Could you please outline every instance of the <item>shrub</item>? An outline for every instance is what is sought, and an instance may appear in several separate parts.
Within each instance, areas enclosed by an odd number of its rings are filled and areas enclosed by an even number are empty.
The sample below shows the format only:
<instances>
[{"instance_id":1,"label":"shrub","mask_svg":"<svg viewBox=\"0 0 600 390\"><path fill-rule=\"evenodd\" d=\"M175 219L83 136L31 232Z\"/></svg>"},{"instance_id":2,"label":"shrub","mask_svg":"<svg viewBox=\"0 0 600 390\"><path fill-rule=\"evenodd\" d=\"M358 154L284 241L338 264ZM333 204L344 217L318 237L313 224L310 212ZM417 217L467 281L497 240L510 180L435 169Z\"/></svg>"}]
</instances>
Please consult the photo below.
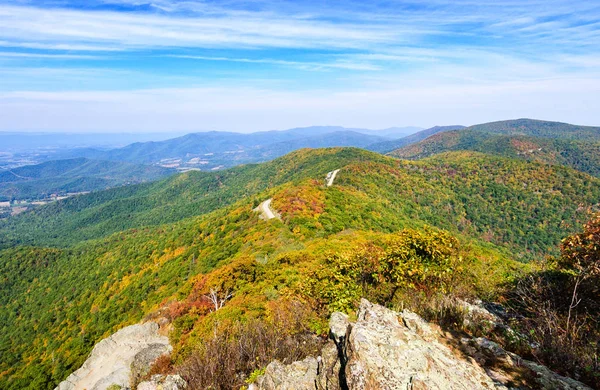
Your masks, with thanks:
<instances>
[{"instance_id":1,"label":"shrub","mask_svg":"<svg viewBox=\"0 0 600 390\"><path fill-rule=\"evenodd\" d=\"M514 312L521 316L516 325L524 333L528 334L532 342L539 347L528 351L531 356L559 372L596 386L600 390L600 288L600 214L594 216L584 226L582 232L570 236L563 240L561 247L561 256L549 262L546 268L539 272L519 280L509 293L509 303Z\"/></svg>"},{"instance_id":2,"label":"shrub","mask_svg":"<svg viewBox=\"0 0 600 390\"><path fill-rule=\"evenodd\" d=\"M244 322L239 321L221 331L217 331L200 345L195 350L177 370L186 380L191 388L206 389L237 389L247 384L247 380L256 380L258 373L272 361L276 359L288 364L310 355L317 356L324 341L310 332L305 324L308 319L308 313L303 306L296 302L287 302L288 309L283 311L283 305L275 307L271 316L264 319L255 319ZM290 315L297 312L298 316Z\"/></svg>"},{"instance_id":3,"label":"shrub","mask_svg":"<svg viewBox=\"0 0 600 390\"><path fill-rule=\"evenodd\" d=\"M391 304L399 290L415 290L429 292L437 291L448 292L453 285L453 278L460 269L461 258L458 254L458 241L447 232L428 228L422 230L407 229L389 237L380 247L371 242L352 254L335 254L327 257L321 266L309 275L306 291L330 311L350 311L362 296L382 304Z\"/></svg>"}]
</instances>

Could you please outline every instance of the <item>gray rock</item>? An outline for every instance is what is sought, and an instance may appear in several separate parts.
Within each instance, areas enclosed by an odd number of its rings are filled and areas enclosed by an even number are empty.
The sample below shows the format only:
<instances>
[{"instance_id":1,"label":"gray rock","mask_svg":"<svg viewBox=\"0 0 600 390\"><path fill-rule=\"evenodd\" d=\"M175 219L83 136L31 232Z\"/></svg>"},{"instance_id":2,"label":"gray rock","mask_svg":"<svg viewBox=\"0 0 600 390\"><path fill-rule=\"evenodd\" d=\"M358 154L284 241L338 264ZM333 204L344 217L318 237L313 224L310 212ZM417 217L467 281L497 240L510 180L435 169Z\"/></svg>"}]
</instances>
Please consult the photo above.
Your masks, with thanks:
<instances>
[{"instance_id":1,"label":"gray rock","mask_svg":"<svg viewBox=\"0 0 600 390\"><path fill-rule=\"evenodd\" d=\"M448 347L448 341L441 332L414 313L407 311L398 313L362 299L359 309L356 323L350 324L347 317L341 313L334 313L330 321L330 340L324 347L319 359L309 358L286 366L276 360L268 365L264 376L258 379L252 389L259 390L315 389L320 390L390 390L394 389L411 390L469 390L473 389L506 390L513 388L514 381L524 375L532 379L523 388L574 390L591 390L586 386L572 379L562 377L542 366L526 361L484 338L471 339L465 338L461 340L463 352ZM496 366L487 365L491 360Z\"/></svg>"},{"instance_id":2,"label":"gray rock","mask_svg":"<svg viewBox=\"0 0 600 390\"><path fill-rule=\"evenodd\" d=\"M137 387L137 390L183 390L188 388L187 384L181 376L177 375L170 375L166 376L162 375L153 375L150 381L141 382Z\"/></svg>"},{"instance_id":3,"label":"gray rock","mask_svg":"<svg viewBox=\"0 0 600 390\"><path fill-rule=\"evenodd\" d=\"M347 340L347 363L345 371L348 389L379 389L383 390L392 389L495 389L494 383L478 365L457 356L445 345L433 339L427 340L420 334L427 335L427 338L435 333L427 323L414 317L412 313L406 312L402 315L362 299L358 314L358 320L353 326ZM411 327L407 326L402 316L406 316L406 322L411 324Z\"/></svg>"},{"instance_id":4,"label":"gray rock","mask_svg":"<svg viewBox=\"0 0 600 390\"><path fill-rule=\"evenodd\" d=\"M330 318L329 325L330 329L329 334L330 338L336 342L336 344L345 338L348 328L350 324L348 315L340 312L333 312Z\"/></svg>"},{"instance_id":5,"label":"gray rock","mask_svg":"<svg viewBox=\"0 0 600 390\"><path fill-rule=\"evenodd\" d=\"M276 360L272 362L266 367L265 374L257 380L257 385L259 389L264 390L314 390L316 385L318 366L318 361L313 357L309 357L301 361L296 362L286 365Z\"/></svg>"},{"instance_id":6,"label":"gray rock","mask_svg":"<svg viewBox=\"0 0 600 390\"><path fill-rule=\"evenodd\" d=\"M483 358L495 363L488 368L489 375L496 379L496 381L505 384L511 381L511 371L527 369L531 372L531 381L535 382L532 387L543 390L552 390L556 389L567 390L591 390L591 388L573 379L562 376L550 370L546 367L530 361L526 360L515 354L504 350L500 345L483 337L472 339L462 339L461 343L467 347L472 348L471 354L480 353Z\"/></svg>"},{"instance_id":7,"label":"gray rock","mask_svg":"<svg viewBox=\"0 0 600 390\"><path fill-rule=\"evenodd\" d=\"M340 358L340 349L331 339L323 348L320 356L317 379L317 390L341 390L340 379L345 382L345 378L340 378L340 373L343 374L344 370L341 364L346 364Z\"/></svg>"},{"instance_id":8,"label":"gray rock","mask_svg":"<svg viewBox=\"0 0 600 390\"><path fill-rule=\"evenodd\" d=\"M169 343L168 337L158 334L159 326L153 322L143 323L126 327L97 343L87 359L81 367L70 375L65 381L61 382L55 390L105 390L114 384L127 389L130 385L132 364L135 360L135 369L140 370L149 367L160 354L170 352L172 348Z\"/></svg>"}]
</instances>

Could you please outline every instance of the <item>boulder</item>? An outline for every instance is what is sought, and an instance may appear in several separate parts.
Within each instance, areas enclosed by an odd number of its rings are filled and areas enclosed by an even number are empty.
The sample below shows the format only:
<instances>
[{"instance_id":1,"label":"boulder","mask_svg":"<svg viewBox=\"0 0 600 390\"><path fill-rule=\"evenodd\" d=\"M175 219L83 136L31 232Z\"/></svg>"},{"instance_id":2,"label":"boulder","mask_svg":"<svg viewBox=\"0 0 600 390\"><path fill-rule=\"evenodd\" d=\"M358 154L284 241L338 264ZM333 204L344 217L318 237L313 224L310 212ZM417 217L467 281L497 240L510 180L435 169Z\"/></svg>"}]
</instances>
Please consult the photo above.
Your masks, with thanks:
<instances>
[{"instance_id":1,"label":"boulder","mask_svg":"<svg viewBox=\"0 0 600 390\"><path fill-rule=\"evenodd\" d=\"M414 313L407 311L398 313L362 299L357 315L357 322L351 323L346 315L339 313L332 314L330 321L329 341L323 348L320 356L316 359L309 357L302 361L286 365L276 361L268 365L264 376L251 386L251 390L315 389L320 390L391 390L395 389L428 390L469 390L473 389L504 390L513 388L532 389L590 390L588 387L572 379L562 377L547 368L525 360L503 349L497 344L483 338L465 338L458 342L447 338L443 333Z\"/></svg>"},{"instance_id":2,"label":"boulder","mask_svg":"<svg viewBox=\"0 0 600 390\"><path fill-rule=\"evenodd\" d=\"M330 329L329 333L329 337L336 343L342 342L345 338L348 328L350 324L348 315L340 312L334 312L330 318L329 325Z\"/></svg>"},{"instance_id":3,"label":"boulder","mask_svg":"<svg viewBox=\"0 0 600 390\"><path fill-rule=\"evenodd\" d=\"M112 386L127 389L135 380L132 376L132 367L135 376L145 373L150 366L159 356L169 353L172 349L167 336L159 335L159 325L153 322L147 322L126 327L97 343L87 359L81 367L70 375L65 381L61 382L55 390L105 390Z\"/></svg>"},{"instance_id":4,"label":"boulder","mask_svg":"<svg viewBox=\"0 0 600 390\"><path fill-rule=\"evenodd\" d=\"M475 358L482 366L486 367L489 376L493 378L498 382L512 387L516 386L544 390L552 390L556 389L567 390L591 390L591 388L573 379L562 376L550 370L546 367L530 361L526 360L515 354L505 350L498 344L483 337L473 339L463 338L461 341L464 351Z\"/></svg>"},{"instance_id":5,"label":"boulder","mask_svg":"<svg viewBox=\"0 0 600 390\"><path fill-rule=\"evenodd\" d=\"M494 383L487 375L483 369L473 362L454 354L452 350L434 337L435 331L424 321L410 312L400 314L362 299L358 313L358 320L352 327L347 340L347 362L345 371L348 389L379 389L383 390L402 389L495 389ZM403 315L407 318L405 323Z\"/></svg>"},{"instance_id":6,"label":"boulder","mask_svg":"<svg viewBox=\"0 0 600 390\"><path fill-rule=\"evenodd\" d=\"M313 357L309 357L301 361L296 362L286 365L276 360L272 362L266 367L265 374L257 380L257 385L259 389L270 390L314 390L316 387L316 383L318 368L318 361Z\"/></svg>"},{"instance_id":7,"label":"boulder","mask_svg":"<svg viewBox=\"0 0 600 390\"><path fill-rule=\"evenodd\" d=\"M187 389L187 384L181 376L177 375L170 375L166 376L162 375L153 375L150 381L141 382L137 387L137 390L182 390Z\"/></svg>"},{"instance_id":8,"label":"boulder","mask_svg":"<svg viewBox=\"0 0 600 390\"><path fill-rule=\"evenodd\" d=\"M318 359L319 364L316 384L317 390L341 390L341 383L345 383L344 371L345 363L340 357L344 355L339 352L343 350L331 340L322 349L321 355Z\"/></svg>"}]
</instances>

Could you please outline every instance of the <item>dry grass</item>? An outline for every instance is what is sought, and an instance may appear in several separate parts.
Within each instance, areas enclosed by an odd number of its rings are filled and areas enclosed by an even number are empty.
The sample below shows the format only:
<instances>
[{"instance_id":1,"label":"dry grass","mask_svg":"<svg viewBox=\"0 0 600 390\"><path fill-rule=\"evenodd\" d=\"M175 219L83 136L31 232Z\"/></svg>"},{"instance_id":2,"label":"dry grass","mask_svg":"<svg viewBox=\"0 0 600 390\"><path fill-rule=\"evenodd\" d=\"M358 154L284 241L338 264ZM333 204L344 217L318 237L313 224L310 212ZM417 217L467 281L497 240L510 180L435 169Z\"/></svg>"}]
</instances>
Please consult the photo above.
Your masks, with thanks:
<instances>
[{"instance_id":1,"label":"dry grass","mask_svg":"<svg viewBox=\"0 0 600 390\"><path fill-rule=\"evenodd\" d=\"M224 331L214 335L197 348L185 362L176 369L187 381L191 389L212 389L216 390L235 389L248 385L245 381L252 372L265 367L272 361L276 359L286 363L304 359L307 356L318 356L324 340L309 332L302 317L302 310L292 310L293 316L288 314L274 317L272 321L257 319L246 322L238 322Z\"/></svg>"}]
</instances>

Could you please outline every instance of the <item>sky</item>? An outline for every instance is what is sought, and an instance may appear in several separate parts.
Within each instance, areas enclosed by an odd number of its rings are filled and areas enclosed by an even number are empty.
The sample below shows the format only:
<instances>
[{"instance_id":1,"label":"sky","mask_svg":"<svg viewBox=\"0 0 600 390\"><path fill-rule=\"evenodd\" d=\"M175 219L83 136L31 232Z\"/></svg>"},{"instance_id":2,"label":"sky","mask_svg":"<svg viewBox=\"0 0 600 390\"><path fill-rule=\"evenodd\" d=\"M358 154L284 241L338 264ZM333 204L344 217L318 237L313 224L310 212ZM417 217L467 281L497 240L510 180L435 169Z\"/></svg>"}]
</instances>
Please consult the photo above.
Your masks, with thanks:
<instances>
[{"instance_id":1,"label":"sky","mask_svg":"<svg viewBox=\"0 0 600 390\"><path fill-rule=\"evenodd\" d=\"M527 0L319 1L223 0L0 0L0 131L145 132L224 130L245 132L317 125L375 128L403 126L465 125L524 117L600 126L600 1Z\"/></svg>"}]
</instances>

